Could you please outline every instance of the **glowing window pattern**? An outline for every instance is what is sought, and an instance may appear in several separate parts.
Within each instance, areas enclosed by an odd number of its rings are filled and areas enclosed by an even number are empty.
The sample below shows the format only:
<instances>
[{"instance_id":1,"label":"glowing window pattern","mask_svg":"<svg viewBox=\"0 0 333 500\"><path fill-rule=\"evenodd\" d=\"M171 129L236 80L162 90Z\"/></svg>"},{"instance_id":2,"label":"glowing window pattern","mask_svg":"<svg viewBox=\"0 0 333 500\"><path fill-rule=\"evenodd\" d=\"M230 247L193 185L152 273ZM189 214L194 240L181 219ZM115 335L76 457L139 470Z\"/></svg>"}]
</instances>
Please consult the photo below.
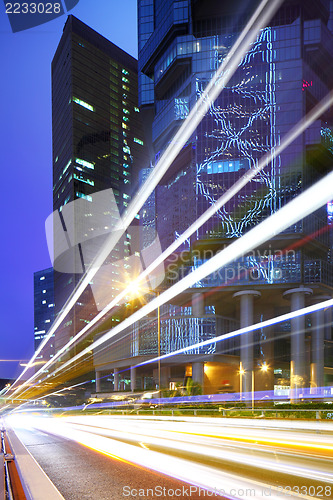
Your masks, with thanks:
<instances>
[{"instance_id":1,"label":"glowing window pattern","mask_svg":"<svg viewBox=\"0 0 333 500\"><path fill-rule=\"evenodd\" d=\"M266 28L260 34L250 50L239 65L237 76L229 87L225 88L218 99L211 105L208 113L199 127L200 132L197 144L197 167L196 192L199 203L199 213L203 212L221 196L225 189L237 180L248 169L255 167L260 157L276 146L279 140L276 129L276 102L275 67L271 28ZM276 199L276 176L280 158L276 158L272 163L253 179L245 189L219 211L200 231L199 237L240 237L244 231L275 211ZM197 78L197 97L201 95L206 83Z\"/></svg>"}]
</instances>

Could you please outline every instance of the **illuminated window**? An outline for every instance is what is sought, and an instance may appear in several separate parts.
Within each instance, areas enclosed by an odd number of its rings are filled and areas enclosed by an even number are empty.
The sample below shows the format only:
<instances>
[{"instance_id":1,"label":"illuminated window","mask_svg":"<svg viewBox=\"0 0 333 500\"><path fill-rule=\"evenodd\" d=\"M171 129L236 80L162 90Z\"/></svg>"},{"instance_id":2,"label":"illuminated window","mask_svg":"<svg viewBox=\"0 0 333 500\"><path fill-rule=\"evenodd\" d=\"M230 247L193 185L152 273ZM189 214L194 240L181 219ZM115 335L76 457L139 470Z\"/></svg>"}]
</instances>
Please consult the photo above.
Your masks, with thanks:
<instances>
[{"instance_id":1,"label":"illuminated window","mask_svg":"<svg viewBox=\"0 0 333 500\"><path fill-rule=\"evenodd\" d=\"M45 289L41 292L44 294L47 292Z\"/></svg>"},{"instance_id":2,"label":"illuminated window","mask_svg":"<svg viewBox=\"0 0 333 500\"><path fill-rule=\"evenodd\" d=\"M135 112L140 112L139 108L135 106L134 107Z\"/></svg>"},{"instance_id":3,"label":"illuminated window","mask_svg":"<svg viewBox=\"0 0 333 500\"><path fill-rule=\"evenodd\" d=\"M92 186L94 186L94 181L89 179L85 179L80 177L74 173L74 179L75 179L84 183L88 184Z\"/></svg>"},{"instance_id":4,"label":"illuminated window","mask_svg":"<svg viewBox=\"0 0 333 500\"><path fill-rule=\"evenodd\" d=\"M123 109L123 113L125 114L129 114L130 113L129 110L125 109Z\"/></svg>"},{"instance_id":5,"label":"illuminated window","mask_svg":"<svg viewBox=\"0 0 333 500\"><path fill-rule=\"evenodd\" d=\"M77 163L85 167L93 170L94 168L94 164L92 163L79 158L77 158L75 159L76 163Z\"/></svg>"},{"instance_id":6,"label":"illuminated window","mask_svg":"<svg viewBox=\"0 0 333 500\"><path fill-rule=\"evenodd\" d=\"M140 145L144 145L144 142L141 140L135 137L134 138L134 142L140 144Z\"/></svg>"},{"instance_id":7,"label":"illuminated window","mask_svg":"<svg viewBox=\"0 0 333 500\"><path fill-rule=\"evenodd\" d=\"M41 276L43 277L40 277L40 280L45 280L45 276Z\"/></svg>"},{"instance_id":8,"label":"illuminated window","mask_svg":"<svg viewBox=\"0 0 333 500\"><path fill-rule=\"evenodd\" d=\"M86 102L82 100L75 97L73 97L73 101L83 107L91 111L95 111L94 107Z\"/></svg>"},{"instance_id":9,"label":"illuminated window","mask_svg":"<svg viewBox=\"0 0 333 500\"><path fill-rule=\"evenodd\" d=\"M129 75L129 72L127 70L123 69L122 68L122 73L125 75Z\"/></svg>"},{"instance_id":10,"label":"illuminated window","mask_svg":"<svg viewBox=\"0 0 333 500\"><path fill-rule=\"evenodd\" d=\"M122 81L126 83L129 83L129 79L125 77L122 77Z\"/></svg>"},{"instance_id":11,"label":"illuminated window","mask_svg":"<svg viewBox=\"0 0 333 500\"><path fill-rule=\"evenodd\" d=\"M46 304L46 300L44 300L43 299L42 304Z\"/></svg>"},{"instance_id":12,"label":"illuminated window","mask_svg":"<svg viewBox=\"0 0 333 500\"><path fill-rule=\"evenodd\" d=\"M88 195L86 195L78 191L77 190L76 195L79 198L85 199L90 202L92 202L92 197Z\"/></svg>"},{"instance_id":13,"label":"illuminated window","mask_svg":"<svg viewBox=\"0 0 333 500\"><path fill-rule=\"evenodd\" d=\"M63 170L63 173L64 175L70 165L72 160L70 159Z\"/></svg>"}]
</instances>

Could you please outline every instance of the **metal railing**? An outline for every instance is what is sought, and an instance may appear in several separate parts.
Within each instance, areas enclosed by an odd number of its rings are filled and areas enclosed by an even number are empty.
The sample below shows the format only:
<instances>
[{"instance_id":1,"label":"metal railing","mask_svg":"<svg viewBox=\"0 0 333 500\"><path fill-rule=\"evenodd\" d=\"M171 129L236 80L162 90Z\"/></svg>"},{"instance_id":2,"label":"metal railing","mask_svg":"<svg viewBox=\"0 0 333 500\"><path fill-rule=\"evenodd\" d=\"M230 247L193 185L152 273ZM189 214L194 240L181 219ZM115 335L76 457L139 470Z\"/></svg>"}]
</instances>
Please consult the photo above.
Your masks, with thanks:
<instances>
[{"instance_id":1,"label":"metal railing","mask_svg":"<svg viewBox=\"0 0 333 500\"><path fill-rule=\"evenodd\" d=\"M0 500L5 500L5 464L4 455L2 451L0 453L0 464L1 468L0 481Z\"/></svg>"},{"instance_id":2,"label":"metal railing","mask_svg":"<svg viewBox=\"0 0 333 500\"><path fill-rule=\"evenodd\" d=\"M7 450L5 435L5 431L3 428L1 431L1 448L3 463L3 482L2 480L3 488L3 498L10 500L15 500L14 498L12 486L11 481L11 475L9 469L9 462L13 461L15 457Z\"/></svg>"}]
</instances>

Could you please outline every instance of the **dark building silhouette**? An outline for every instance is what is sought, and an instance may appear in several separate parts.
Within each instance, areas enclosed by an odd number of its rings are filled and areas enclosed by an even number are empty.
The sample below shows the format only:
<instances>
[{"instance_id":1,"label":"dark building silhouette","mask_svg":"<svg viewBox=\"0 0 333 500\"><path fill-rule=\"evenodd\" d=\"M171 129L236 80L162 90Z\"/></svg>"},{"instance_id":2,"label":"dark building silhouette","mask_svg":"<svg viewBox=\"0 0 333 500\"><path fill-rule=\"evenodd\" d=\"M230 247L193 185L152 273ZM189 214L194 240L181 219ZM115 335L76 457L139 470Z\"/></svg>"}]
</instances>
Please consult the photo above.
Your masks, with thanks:
<instances>
[{"instance_id":1,"label":"dark building silhouette","mask_svg":"<svg viewBox=\"0 0 333 500\"><path fill-rule=\"evenodd\" d=\"M137 61L128 54L73 16L69 16L52 63L52 116L53 138L53 206L60 222L54 232L55 246L65 236L71 240L67 252L62 255L55 255L55 312L59 313L75 288L92 259L87 259L81 244L87 232L97 228L90 228L89 205L95 193L108 189L112 189L118 212L122 213L129 203L138 181L138 171L146 165L146 152L137 99ZM98 313L92 290L88 287L58 330L55 341L57 351ZM98 253L101 242L97 237L89 248L90 255ZM114 249L113 258L123 258L126 253L124 247ZM72 221L72 234L67 226L69 217ZM78 200L87 202L84 209L82 204Z\"/></svg>"},{"instance_id":2,"label":"dark building silhouette","mask_svg":"<svg viewBox=\"0 0 333 500\"><path fill-rule=\"evenodd\" d=\"M47 334L49 329L53 322L54 318L54 281L53 268L49 268L34 273L34 348L36 350L44 338ZM42 356L48 358L52 357L54 353L54 342L52 338L48 344L47 350L43 350Z\"/></svg>"}]
</instances>

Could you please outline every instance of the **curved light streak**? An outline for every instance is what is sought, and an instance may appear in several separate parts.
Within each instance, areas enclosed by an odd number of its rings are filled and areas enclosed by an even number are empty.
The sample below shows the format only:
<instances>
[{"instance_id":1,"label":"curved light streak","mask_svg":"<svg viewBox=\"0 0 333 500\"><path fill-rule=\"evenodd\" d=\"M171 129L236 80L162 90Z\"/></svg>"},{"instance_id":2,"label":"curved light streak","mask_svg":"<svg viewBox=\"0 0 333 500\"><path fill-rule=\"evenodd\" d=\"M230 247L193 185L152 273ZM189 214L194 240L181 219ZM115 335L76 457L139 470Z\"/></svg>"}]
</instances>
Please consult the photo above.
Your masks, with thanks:
<instances>
[{"instance_id":1,"label":"curved light streak","mask_svg":"<svg viewBox=\"0 0 333 500\"><path fill-rule=\"evenodd\" d=\"M252 249L259 246L299 220L305 217L325 204L333 198L333 171L295 198L275 213L210 259L174 285L162 293L111 330L53 372L54 375L104 343L165 303L170 301L186 289L192 287L195 283L216 271ZM332 301L325 301L323 306L319 308L332 306ZM179 350L160 357L160 359L179 353ZM244 333L253 330L253 325L242 331ZM208 345L213 340L207 340L199 345ZM317 310L315 305L305 309L313 311ZM185 349L197 348L198 345L192 345ZM260 323L261 329L265 323Z\"/></svg>"},{"instance_id":2,"label":"curved light streak","mask_svg":"<svg viewBox=\"0 0 333 500\"><path fill-rule=\"evenodd\" d=\"M286 148L330 107L333 103L333 92L331 92L312 109L310 113L296 124L287 135L282 140L279 146L275 147L274 152L268 152L259 162L257 166L247 172L225 193L212 205L183 233L153 262L132 282L131 287L141 283L150 274L169 256L196 231L206 222L222 207L241 189L264 168L270 161L281 153ZM61 355L83 335L87 332L124 298L130 293L130 287L128 287L120 293L98 314L72 339L50 360L44 364L42 369L29 379L28 383L42 373L45 369L50 367ZM27 366L32 366L32 359Z\"/></svg>"}]
</instances>

